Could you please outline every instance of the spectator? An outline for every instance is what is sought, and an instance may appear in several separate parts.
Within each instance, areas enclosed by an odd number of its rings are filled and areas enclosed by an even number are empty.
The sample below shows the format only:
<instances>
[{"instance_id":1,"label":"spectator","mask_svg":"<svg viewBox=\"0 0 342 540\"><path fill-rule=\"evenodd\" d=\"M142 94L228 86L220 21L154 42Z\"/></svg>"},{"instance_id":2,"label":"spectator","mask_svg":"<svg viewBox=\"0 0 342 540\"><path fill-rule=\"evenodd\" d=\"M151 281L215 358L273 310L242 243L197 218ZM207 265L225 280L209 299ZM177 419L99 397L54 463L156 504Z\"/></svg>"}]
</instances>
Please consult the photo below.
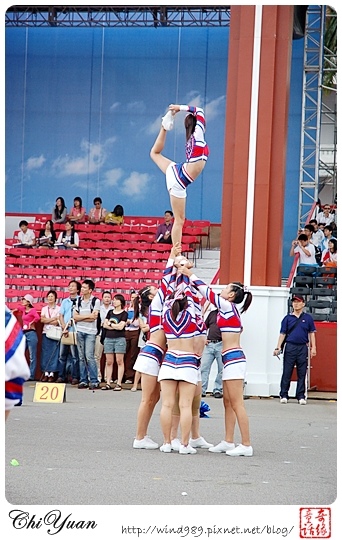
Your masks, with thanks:
<instances>
[{"instance_id":1,"label":"spectator","mask_svg":"<svg viewBox=\"0 0 342 540\"><path fill-rule=\"evenodd\" d=\"M323 211L322 211L317 215L317 219L318 223L323 223L326 225L330 225L334 220L335 222L335 215L331 212L331 208L329 204L325 204L323 207Z\"/></svg>"},{"instance_id":2,"label":"spectator","mask_svg":"<svg viewBox=\"0 0 342 540\"><path fill-rule=\"evenodd\" d=\"M85 279L82 284L81 289L82 296L77 301L74 310L74 318L76 322L77 336L77 345L79 357L80 375L80 382L78 386L79 389L84 389L89 387L90 390L95 390L99 388L96 359L95 358L95 345L97 330L97 321L100 310L100 300L93 296L93 292L95 288L95 283L90 279Z\"/></svg>"},{"instance_id":3,"label":"spectator","mask_svg":"<svg viewBox=\"0 0 342 540\"><path fill-rule=\"evenodd\" d=\"M124 363L125 365L125 371L124 375L125 379L125 382L129 384L132 383L135 376L137 372L133 368L135 362L139 352L139 341L140 329L139 318L134 318L134 300L138 295L135 290L131 290L130 295L130 301L129 305L127 309L128 318L126 324L125 332L126 344L126 351Z\"/></svg>"},{"instance_id":4,"label":"spectator","mask_svg":"<svg viewBox=\"0 0 342 540\"><path fill-rule=\"evenodd\" d=\"M160 224L157 229L156 234L156 236L154 242L159 243L165 243L170 244L172 243L171 232L173 224L173 213L171 210L167 210L164 214L164 223Z\"/></svg>"},{"instance_id":5,"label":"spectator","mask_svg":"<svg viewBox=\"0 0 342 540\"><path fill-rule=\"evenodd\" d=\"M292 241L292 244L290 252L290 256L294 256L297 253L299 253L299 264L312 265L318 266L316 261L315 254L315 248L313 244L309 242L307 235L301 232L296 240Z\"/></svg>"},{"instance_id":6,"label":"spectator","mask_svg":"<svg viewBox=\"0 0 342 540\"><path fill-rule=\"evenodd\" d=\"M337 268L337 239L333 238L331 238L328 243L328 249L324 250L322 254L322 265L325 266L336 266Z\"/></svg>"},{"instance_id":7,"label":"spectator","mask_svg":"<svg viewBox=\"0 0 342 540\"><path fill-rule=\"evenodd\" d=\"M222 339L221 332L217 324L217 320L218 310L211 304L208 301L204 308L204 318L205 324L208 330L207 333L207 341L202 355L201 362L202 392L202 397L205 397L207 389L209 376L212 364L216 359L217 367L217 374L213 390L213 396L216 398L223 398L222 375L223 366L222 359Z\"/></svg>"},{"instance_id":8,"label":"spectator","mask_svg":"<svg viewBox=\"0 0 342 540\"><path fill-rule=\"evenodd\" d=\"M106 213L107 213L106 209L101 206L102 204L102 199L99 197L95 197L93 201L94 207L90 209L89 213L88 218L89 223L96 224L104 223L105 221Z\"/></svg>"},{"instance_id":9,"label":"spectator","mask_svg":"<svg viewBox=\"0 0 342 540\"><path fill-rule=\"evenodd\" d=\"M67 218L67 208L65 204L64 198L60 197L59 196L56 200L56 204L52 212L52 219L53 223L58 223L63 224L66 222Z\"/></svg>"},{"instance_id":10,"label":"spectator","mask_svg":"<svg viewBox=\"0 0 342 540\"><path fill-rule=\"evenodd\" d=\"M333 235L333 227L330 225L325 225L324 230L324 238L321 244L321 248L322 252L323 252L328 249L328 244L331 239L336 239Z\"/></svg>"},{"instance_id":11,"label":"spectator","mask_svg":"<svg viewBox=\"0 0 342 540\"><path fill-rule=\"evenodd\" d=\"M106 213L105 222L106 224L117 225L122 225L124 222L124 210L122 206L120 205L116 205L113 210L114 211Z\"/></svg>"},{"instance_id":12,"label":"spectator","mask_svg":"<svg viewBox=\"0 0 342 540\"><path fill-rule=\"evenodd\" d=\"M19 223L19 227L21 230L18 234L17 238L21 247L31 247L35 246L36 242L35 234L33 230L28 228L28 222L25 220L21 220Z\"/></svg>"},{"instance_id":13,"label":"spectator","mask_svg":"<svg viewBox=\"0 0 342 540\"><path fill-rule=\"evenodd\" d=\"M283 372L280 385L280 403L286 404L289 398L288 393L290 386L293 371L295 364L297 371L297 378L296 399L300 405L306 405L306 386L305 382L306 378L308 363L308 347L310 342L310 353L311 357L316 355L316 345L315 334L316 330L314 322L310 314L304 312L305 299L300 295L294 295L292 298L293 313L286 315L281 323L281 328L277 346L272 354L277 357L285 345L283 363Z\"/></svg>"},{"instance_id":14,"label":"spectator","mask_svg":"<svg viewBox=\"0 0 342 540\"><path fill-rule=\"evenodd\" d=\"M41 370L44 374L42 378L42 382L54 382L55 376L58 372L59 342L51 339L47 335L47 330L52 326L59 326L59 318L60 306L56 305L57 298L57 294L55 290L51 290L47 293L46 298L48 304L41 309L41 322L43 323L41 353L41 358L40 360Z\"/></svg>"},{"instance_id":15,"label":"spectator","mask_svg":"<svg viewBox=\"0 0 342 540\"><path fill-rule=\"evenodd\" d=\"M47 220L45 224L45 227L40 230L39 235L38 242L39 248L53 248L56 241L56 234L54 230L53 220Z\"/></svg>"},{"instance_id":16,"label":"spectator","mask_svg":"<svg viewBox=\"0 0 342 540\"><path fill-rule=\"evenodd\" d=\"M29 353L30 365L30 376L29 380L35 380L35 375L37 364L37 349L38 339L35 324L40 320L40 316L36 310L33 306L34 300L33 296L27 293L22 299L22 305L18 306L17 310L21 312L22 316L22 324L23 332L25 336L26 340L26 350L28 349Z\"/></svg>"},{"instance_id":17,"label":"spectator","mask_svg":"<svg viewBox=\"0 0 342 540\"><path fill-rule=\"evenodd\" d=\"M68 219L72 222L77 224L78 223L85 223L85 218L86 210L82 205L82 201L81 197L75 197L74 200L74 204L68 216Z\"/></svg>"},{"instance_id":18,"label":"spectator","mask_svg":"<svg viewBox=\"0 0 342 540\"><path fill-rule=\"evenodd\" d=\"M60 232L56 245L61 249L77 249L79 246L79 235L75 230L74 223L69 220L67 220L65 224L65 231Z\"/></svg>"},{"instance_id":19,"label":"spectator","mask_svg":"<svg viewBox=\"0 0 342 540\"><path fill-rule=\"evenodd\" d=\"M113 308L109 310L104 321L103 326L105 330L104 347L104 352L106 356L106 363L105 372L106 386L102 387L102 390L107 390L111 389L110 383L112 375L114 356L115 355L118 368L117 382L114 391L122 391L122 381L124 374L124 357L126 350L125 328L128 317L127 311L125 309L125 300L122 294L116 294L113 299Z\"/></svg>"},{"instance_id":20,"label":"spectator","mask_svg":"<svg viewBox=\"0 0 342 540\"><path fill-rule=\"evenodd\" d=\"M314 230L311 238L312 242L316 247L320 247L321 243L324 239L324 235L323 231L319 228L318 223L316 219L309 220L309 224L313 226Z\"/></svg>"},{"instance_id":21,"label":"spectator","mask_svg":"<svg viewBox=\"0 0 342 540\"><path fill-rule=\"evenodd\" d=\"M71 357L71 378L72 376L71 384L76 386L79 382L79 360L77 346L75 345L66 345L61 342L60 347L58 365L58 378L56 382L61 383L66 382L67 363L69 352ZM59 316L60 325L61 325L63 329L72 325L73 311L80 294L81 288L81 283L75 280L71 280L68 285L69 297L64 299L60 307Z\"/></svg>"},{"instance_id":22,"label":"spectator","mask_svg":"<svg viewBox=\"0 0 342 540\"><path fill-rule=\"evenodd\" d=\"M100 308L101 330L96 336L95 345L95 357L97 365L99 382L103 381L102 380L101 367L101 360L103 352L103 339L104 335L103 328L103 323L109 310L112 308L112 302L111 293L108 291L104 291L102 295L102 300Z\"/></svg>"},{"instance_id":23,"label":"spectator","mask_svg":"<svg viewBox=\"0 0 342 540\"><path fill-rule=\"evenodd\" d=\"M315 231L314 226L310 223L305 225L304 230L304 234L308 237L309 241L309 244L313 245L315 250L315 260L317 264L321 264L321 260L322 252L320 246L316 246L313 241L313 235Z\"/></svg>"},{"instance_id":24,"label":"spectator","mask_svg":"<svg viewBox=\"0 0 342 540\"><path fill-rule=\"evenodd\" d=\"M29 379L30 375L30 370L27 363L25 353L25 338L19 323L16 318L5 305L5 420L7 419L10 412L14 406L22 404L23 389L24 381Z\"/></svg>"}]
</instances>

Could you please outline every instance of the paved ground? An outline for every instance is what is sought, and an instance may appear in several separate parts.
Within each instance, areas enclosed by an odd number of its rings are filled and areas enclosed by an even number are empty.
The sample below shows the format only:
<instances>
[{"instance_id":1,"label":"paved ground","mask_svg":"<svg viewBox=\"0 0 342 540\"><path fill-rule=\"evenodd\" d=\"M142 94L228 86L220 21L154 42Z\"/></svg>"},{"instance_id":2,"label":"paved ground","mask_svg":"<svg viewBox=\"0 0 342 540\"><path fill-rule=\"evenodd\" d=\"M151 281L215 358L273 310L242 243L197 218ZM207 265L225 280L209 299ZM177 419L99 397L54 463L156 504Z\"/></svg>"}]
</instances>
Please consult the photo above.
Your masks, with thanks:
<instances>
[{"instance_id":1,"label":"paved ground","mask_svg":"<svg viewBox=\"0 0 342 540\"><path fill-rule=\"evenodd\" d=\"M135 431L136 415L141 393L79 390L67 385L66 402L61 404L33 403L34 384L25 383L24 406L14 408L7 422L5 455L6 500L14 505L275 505L328 506L336 499L336 482L337 438L336 425L337 401L311 399L306 406L300 406L294 401L281 406L277 399L252 398L244 400L250 419L251 434L255 455L251 458L234 458L201 450L195 455L164 454L159 451L133 450L132 443ZM210 406L209 418L201 420L201 434L211 442L218 443L223 437L223 417L222 400L209 397L205 400ZM148 431L151 437L162 444L162 438L159 423L159 403ZM18 460L19 466L10 465L13 459Z\"/></svg>"}]
</instances>

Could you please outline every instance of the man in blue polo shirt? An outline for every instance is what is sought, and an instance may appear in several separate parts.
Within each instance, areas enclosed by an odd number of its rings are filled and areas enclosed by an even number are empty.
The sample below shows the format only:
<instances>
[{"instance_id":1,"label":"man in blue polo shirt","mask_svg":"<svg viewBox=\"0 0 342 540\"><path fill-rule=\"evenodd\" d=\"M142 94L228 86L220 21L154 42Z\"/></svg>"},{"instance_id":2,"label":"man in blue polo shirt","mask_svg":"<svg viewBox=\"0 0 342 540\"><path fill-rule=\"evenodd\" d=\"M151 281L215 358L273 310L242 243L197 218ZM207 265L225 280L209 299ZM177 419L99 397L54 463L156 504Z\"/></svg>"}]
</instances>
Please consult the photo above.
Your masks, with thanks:
<instances>
[{"instance_id":1,"label":"man in blue polo shirt","mask_svg":"<svg viewBox=\"0 0 342 540\"><path fill-rule=\"evenodd\" d=\"M305 301L303 296L295 294L292 298L293 313L286 315L281 323L281 328L277 346L273 353L274 356L279 355L284 339L286 339L283 361L283 372L280 385L280 403L285 404L288 402L288 392L290 387L291 379L294 367L296 364L297 376L297 381L296 398L301 406L306 404L306 388L305 382L308 363L309 346L311 357L316 355L316 340L315 335L316 329L313 319L310 314L304 312Z\"/></svg>"}]
</instances>

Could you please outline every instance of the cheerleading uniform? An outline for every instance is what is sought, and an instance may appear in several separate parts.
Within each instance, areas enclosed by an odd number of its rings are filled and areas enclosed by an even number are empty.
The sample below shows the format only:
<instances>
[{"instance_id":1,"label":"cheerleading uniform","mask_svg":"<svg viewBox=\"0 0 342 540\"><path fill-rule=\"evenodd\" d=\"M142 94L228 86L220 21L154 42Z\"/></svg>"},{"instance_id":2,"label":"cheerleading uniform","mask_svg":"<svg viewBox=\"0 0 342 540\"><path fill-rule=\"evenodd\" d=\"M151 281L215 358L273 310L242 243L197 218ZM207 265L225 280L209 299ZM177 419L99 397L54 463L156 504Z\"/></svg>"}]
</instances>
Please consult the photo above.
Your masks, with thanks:
<instances>
[{"instance_id":1,"label":"cheerleading uniform","mask_svg":"<svg viewBox=\"0 0 342 540\"><path fill-rule=\"evenodd\" d=\"M192 274L190 280L194 286L209 302L217 307L218 311L217 320L217 324L220 329L224 344L224 336L228 333L236 333L240 334L242 331L242 325L239 312L234 303L224 299L213 291L202 281ZM222 380L244 379L246 372L246 358L243 351L240 347L234 347L222 351L222 357L223 367Z\"/></svg>"},{"instance_id":2,"label":"cheerleading uniform","mask_svg":"<svg viewBox=\"0 0 342 540\"><path fill-rule=\"evenodd\" d=\"M16 405L21 404L22 400L24 382L30 378L30 370L27 363L25 355L25 338L20 325L15 317L5 305L5 411L10 411Z\"/></svg>"},{"instance_id":3,"label":"cheerleading uniform","mask_svg":"<svg viewBox=\"0 0 342 540\"><path fill-rule=\"evenodd\" d=\"M200 357L193 352L172 349L172 340L181 338L186 339L194 338L198 330L196 317L196 313L193 296L190 285L189 280L186 276L182 276L182 280L177 280L176 297L165 301L164 306L162 320L165 335L168 341L168 349L162 362L158 378L159 381L169 379L179 381L185 381L197 385L199 378ZM185 295L188 300L188 306L178 314L176 321L172 318L171 312L174 301Z\"/></svg>"},{"instance_id":4,"label":"cheerleading uniform","mask_svg":"<svg viewBox=\"0 0 342 540\"><path fill-rule=\"evenodd\" d=\"M173 265L174 259L169 259L163 274L161 285L152 301L149 309L148 322L150 329L150 338L146 343L146 344L140 351L133 367L134 370L141 373L157 377L159 372L160 366L165 353L165 349L159 345L153 342L153 333L163 329L162 318L162 312L166 295L174 291L176 276L176 269Z\"/></svg>"},{"instance_id":5,"label":"cheerleading uniform","mask_svg":"<svg viewBox=\"0 0 342 540\"><path fill-rule=\"evenodd\" d=\"M184 163L179 163L171 162L166 170L166 180L167 188L170 194L178 198L184 198L187 196L186 191L186 187L195 180L189 175L186 169L186 163L191 163L203 160L203 161L207 161L209 154L209 149L205 139L205 134L206 122L203 109L198 107L185 105L181 105L180 110L188 112L192 114L196 117L196 124L194 132L186 143L185 153L186 155L186 162Z\"/></svg>"},{"instance_id":6,"label":"cheerleading uniform","mask_svg":"<svg viewBox=\"0 0 342 540\"><path fill-rule=\"evenodd\" d=\"M196 117L196 124L194 132L189 139L186 144L186 162L190 163L202 160L206 161L209 155L209 149L207 144L205 140L205 136L206 122L203 109L198 107L184 105L180 105L180 110L188 112L192 114Z\"/></svg>"}]
</instances>

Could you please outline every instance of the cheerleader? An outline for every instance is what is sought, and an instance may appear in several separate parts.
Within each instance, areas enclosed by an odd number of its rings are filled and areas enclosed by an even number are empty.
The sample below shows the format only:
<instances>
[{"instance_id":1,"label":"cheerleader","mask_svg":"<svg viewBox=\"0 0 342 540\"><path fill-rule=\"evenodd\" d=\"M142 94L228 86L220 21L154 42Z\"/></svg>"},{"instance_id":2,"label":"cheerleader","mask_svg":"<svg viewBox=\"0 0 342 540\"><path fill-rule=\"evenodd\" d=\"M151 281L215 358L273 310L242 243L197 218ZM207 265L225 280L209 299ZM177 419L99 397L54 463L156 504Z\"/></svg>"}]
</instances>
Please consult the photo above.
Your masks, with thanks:
<instances>
[{"instance_id":1,"label":"cheerleader","mask_svg":"<svg viewBox=\"0 0 342 540\"><path fill-rule=\"evenodd\" d=\"M160 397L160 386L157 379L160 367L166 348L166 339L162 324L162 312L165 298L168 291L172 291L175 283L176 275L176 269L173 264L175 258L180 252L180 247L178 244L172 247L166 267L164 271L161 285L159 289L152 286L145 287L139 291L138 296L134 301L134 319L140 315L147 318L150 336L146 344L141 350L134 365L134 370L141 372L141 382L142 396L137 415L137 427L136 436L133 443L133 448L140 449L156 449L159 445L150 438L147 434L148 426L155 407Z\"/></svg>"},{"instance_id":2,"label":"cheerleader","mask_svg":"<svg viewBox=\"0 0 342 540\"><path fill-rule=\"evenodd\" d=\"M191 183L202 173L209 155L209 149L205 139L205 135L206 123L203 109L192 106L171 104L167 113L162 120L162 126L155 142L150 152L150 156L159 168L166 176L166 182L174 217L174 221L171 234L173 244L181 243L183 225L185 220L185 200L187 195L186 190L187 186ZM180 111L185 111L189 113L185 118L184 122L186 134L186 162L177 163L162 155L166 140L166 133L173 128L174 115Z\"/></svg>"},{"instance_id":3,"label":"cheerleader","mask_svg":"<svg viewBox=\"0 0 342 540\"><path fill-rule=\"evenodd\" d=\"M179 394L181 441L179 449L179 454L195 454L197 450L189 444L190 433L192 422L192 405L199 380L200 355L195 354L195 337L197 333L197 327L196 312L192 293L188 279L183 277L182 283L178 281L176 291L165 300L162 321L163 327L168 345L168 349L162 362L158 377L161 385L162 405L160 416L161 424L164 437L164 444L160 447L161 451L169 453L172 449L171 442L172 414L176 399L177 390Z\"/></svg>"},{"instance_id":4,"label":"cheerleader","mask_svg":"<svg viewBox=\"0 0 342 540\"><path fill-rule=\"evenodd\" d=\"M192 413L191 436L188 443L194 448L208 449L214 445L206 441L200 434L200 412L202 388L201 379L201 372L199 369L198 373L199 381L197 385L194 398L192 404ZM196 323L196 328L194 342L194 353L201 358L206 340L206 327L204 323L202 314L201 303L198 292L195 288L190 285L194 303ZM172 415L171 438L171 449L178 452L182 441L177 436L180 418L179 394L177 390ZM181 256L175 259L175 265L177 268L181 265L185 264L188 268L193 268L193 263ZM181 273L177 279L177 289L183 280L183 276Z\"/></svg>"},{"instance_id":5,"label":"cheerleader","mask_svg":"<svg viewBox=\"0 0 342 540\"><path fill-rule=\"evenodd\" d=\"M208 450L212 452L224 452L230 456L253 456L253 449L250 442L249 423L244 405L243 388L246 370L246 359L240 344L240 337L242 330L241 318L236 305L244 302L241 313L246 312L252 301L252 294L246 290L243 284L236 282L230 283L223 289L219 295L214 293L207 285L196 277L189 268L182 266L179 271L189 277L190 281L208 301L217 307L218 311L217 323L221 331L223 347L222 351L223 371L222 377L223 385L223 398L225 410L225 440ZM238 424L241 436L241 444L234 446L234 430L236 419Z\"/></svg>"}]
</instances>

